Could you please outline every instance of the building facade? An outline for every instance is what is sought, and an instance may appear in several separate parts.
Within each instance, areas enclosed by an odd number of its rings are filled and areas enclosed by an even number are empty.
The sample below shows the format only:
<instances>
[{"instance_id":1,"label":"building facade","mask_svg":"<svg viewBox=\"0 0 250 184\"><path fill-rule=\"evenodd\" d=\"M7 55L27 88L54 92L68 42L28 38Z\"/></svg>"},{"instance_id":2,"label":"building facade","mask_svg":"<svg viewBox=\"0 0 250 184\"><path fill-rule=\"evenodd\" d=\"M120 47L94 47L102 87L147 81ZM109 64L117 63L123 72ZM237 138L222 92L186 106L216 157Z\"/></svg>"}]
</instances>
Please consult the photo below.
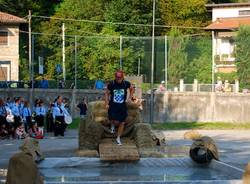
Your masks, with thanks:
<instances>
[{"instance_id":1,"label":"building facade","mask_svg":"<svg viewBox=\"0 0 250 184\"><path fill-rule=\"evenodd\" d=\"M236 32L241 25L250 25L250 3L227 3L223 4L210 4L206 5L208 9L212 14L212 23L205 28L205 30L212 31L213 43L213 53L215 72L229 73L236 71L235 58L235 40Z\"/></svg>"},{"instance_id":2,"label":"building facade","mask_svg":"<svg viewBox=\"0 0 250 184\"><path fill-rule=\"evenodd\" d=\"M26 20L7 13L1 12L0 13L0 81L18 81L19 79L19 25L23 23L26 23Z\"/></svg>"}]
</instances>

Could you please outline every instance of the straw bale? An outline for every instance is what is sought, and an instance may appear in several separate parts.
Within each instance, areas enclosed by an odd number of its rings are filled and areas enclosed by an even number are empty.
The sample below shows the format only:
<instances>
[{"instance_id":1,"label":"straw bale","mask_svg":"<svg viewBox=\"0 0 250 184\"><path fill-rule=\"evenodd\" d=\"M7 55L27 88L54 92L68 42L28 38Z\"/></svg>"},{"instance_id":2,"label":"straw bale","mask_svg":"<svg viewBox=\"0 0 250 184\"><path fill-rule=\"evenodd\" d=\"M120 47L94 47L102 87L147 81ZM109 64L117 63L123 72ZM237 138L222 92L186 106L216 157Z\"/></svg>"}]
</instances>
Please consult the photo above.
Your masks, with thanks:
<instances>
[{"instance_id":1,"label":"straw bale","mask_svg":"<svg viewBox=\"0 0 250 184\"><path fill-rule=\"evenodd\" d=\"M96 117L92 117L94 118L93 121L97 123L104 123L104 124L108 122L108 118L106 117L98 116L94 116Z\"/></svg>"},{"instance_id":2,"label":"straw bale","mask_svg":"<svg viewBox=\"0 0 250 184\"><path fill-rule=\"evenodd\" d=\"M164 156L164 154L160 152L155 148L140 148L139 151L140 157L145 157L143 158L150 157L159 158L163 158Z\"/></svg>"},{"instance_id":3,"label":"straw bale","mask_svg":"<svg viewBox=\"0 0 250 184\"><path fill-rule=\"evenodd\" d=\"M250 161L245 168L245 172L244 172L242 180L243 182L243 184L249 184L250 182Z\"/></svg>"},{"instance_id":4,"label":"straw bale","mask_svg":"<svg viewBox=\"0 0 250 184\"><path fill-rule=\"evenodd\" d=\"M200 139L202 136L199 132L195 130L190 130L192 131L188 131L184 133L184 139L189 139L193 140Z\"/></svg>"},{"instance_id":5,"label":"straw bale","mask_svg":"<svg viewBox=\"0 0 250 184\"><path fill-rule=\"evenodd\" d=\"M164 145L168 144L167 143L165 137L165 136L162 132L158 131L154 131L154 133L152 130L151 135L153 140L157 146Z\"/></svg>"},{"instance_id":6,"label":"straw bale","mask_svg":"<svg viewBox=\"0 0 250 184\"><path fill-rule=\"evenodd\" d=\"M140 115L140 114L139 110L133 109L128 109L128 116L133 116L134 117Z\"/></svg>"},{"instance_id":7,"label":"straw bale","mask_svg":"<svg viewBox=\"0 0 250 184\"><path fill-rule=\"evenodd\" d=\"M218 160L219 160L219 156L217 147L214 141L211 137L205 136L204 136L199 139L196 139L191 146L190 151L190 157L195 161L199 163L205 163L210 162L212 158ZM197 150L202 150L206 152L203 154L198 155L198 154Z\"/></svg>"},{"instance_id":8,"label":"straw bale","mask_svg":"<svg viewBox=\"0 0 250 184\"><path fill-rule=\"evenodd\" d=\"M94 109L91 111L91 115L94 116L99 116L108 117L108 111L105 109L97 108L95 109Z\"/></svg>"},{"instance_id":9,"label":"straw bale","mask_svg":"<svg viewBox=\"0 0 250 184\"><path fill-rule=\"evenodd\" d=\"M148 124L143 123L139 123L134 125L135 127L135 131L133 136L134 136L135 141L138 148L148 148L153 147L154 143L151 136L151 126Z\"/></svg>"},{"instance_id":10,"label":"straw bale","mask_svg":"<svg viewBox=\"0 0 250 184\"><path fill-rule=\"evenodd\" d=\"M128 125L139 123L141 122L140 116L139 115L134 117L132 116L128 116L125 121L127 124Z\"/></svg>"},{"instance_id":11,"label":"straw bale","mask_svg":"<svg viewBox=\"0 0 250 184\"><path fill-rule=\"evenodd\" d=\"M127 103L126 101L127 108L130 109L139 109L140 104L134 103L130 101L128 101Z\"/></svg>"},{"instance_id":12,"label":"straw bale","mask_svg":"<svg viewBox=\"0 0 250 184\"><path fill-rule=\"evenodd\" d=\"M90 102L88 105L88 106L90 110L99 109L105 109L105 101L92 101L94 102Z\"/></svg>"},{"instance_id":13,"label":"straw bale","mask_svg":"<svg viewBox=\"0 0 250 184\"><path fill-rule=\"evenodd\" d=\"M101 124L97 123L89 122L87 118L85 128L81 128L80 126L79 138L79 149L97 149L103 135L104 131L104 130ZM81 126L83 126L82 124Z\"/></svg>"}]
</instances>

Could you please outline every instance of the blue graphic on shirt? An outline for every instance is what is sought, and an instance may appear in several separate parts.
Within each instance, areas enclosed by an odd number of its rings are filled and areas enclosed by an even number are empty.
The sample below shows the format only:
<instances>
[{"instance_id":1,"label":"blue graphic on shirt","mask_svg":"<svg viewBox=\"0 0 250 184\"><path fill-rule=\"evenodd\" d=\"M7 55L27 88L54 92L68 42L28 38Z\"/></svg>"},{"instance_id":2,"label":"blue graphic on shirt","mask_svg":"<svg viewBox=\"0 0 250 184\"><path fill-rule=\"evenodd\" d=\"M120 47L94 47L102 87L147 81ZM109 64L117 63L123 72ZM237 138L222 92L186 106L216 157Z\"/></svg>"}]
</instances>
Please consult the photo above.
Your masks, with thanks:
<instances>
[{"instance_id":1,"label":"blue graphic on shirt","mask_svg":"<svg viewBox=\"0 0 250 184\"><path fill-rule=\"evenodd\" d=\"M124 101L125 93L124 89L115 89L114 92L113 102L116 103L123 103Z\"/></svg>"}]
</instances>

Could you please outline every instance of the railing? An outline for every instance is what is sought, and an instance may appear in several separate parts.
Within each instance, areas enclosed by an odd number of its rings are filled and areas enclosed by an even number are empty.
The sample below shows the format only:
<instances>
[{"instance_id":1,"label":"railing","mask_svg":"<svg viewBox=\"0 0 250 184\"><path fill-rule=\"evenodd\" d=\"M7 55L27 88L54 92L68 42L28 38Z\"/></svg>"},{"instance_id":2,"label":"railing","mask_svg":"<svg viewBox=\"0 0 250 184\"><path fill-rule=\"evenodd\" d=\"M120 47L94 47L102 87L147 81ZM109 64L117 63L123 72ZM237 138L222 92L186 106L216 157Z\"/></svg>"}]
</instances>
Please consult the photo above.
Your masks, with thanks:
<instances>
[{"instance_id":1,"label":"railing","mask_svg":"<svg viewBox=\"0 0 250 184\"><path fill-rule=\"evenodd\" d=\"M197 89L195 89L196 85L194 84L184 84L183 91L184 92L212 92L213 88L214 85L214 88L215 92L236 92L236 85L234 84L230 84L229 87L228 86L226 90L222 85L222 88L220 90L216 89L216 83L215 85L209 84L197 84Z\"/></svg>"}]
</instances>

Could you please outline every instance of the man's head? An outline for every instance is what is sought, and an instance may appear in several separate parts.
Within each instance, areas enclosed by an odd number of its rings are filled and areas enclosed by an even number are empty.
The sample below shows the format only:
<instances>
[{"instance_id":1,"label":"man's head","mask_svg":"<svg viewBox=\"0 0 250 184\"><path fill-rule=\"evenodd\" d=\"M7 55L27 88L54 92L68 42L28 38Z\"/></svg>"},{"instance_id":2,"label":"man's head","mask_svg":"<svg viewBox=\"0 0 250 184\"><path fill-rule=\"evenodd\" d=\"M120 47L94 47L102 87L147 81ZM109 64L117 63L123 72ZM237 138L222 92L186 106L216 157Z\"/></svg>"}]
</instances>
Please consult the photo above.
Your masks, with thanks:
<instances>
[{"instance_id":1,"label":"man's head","mask_svg":"<svg viewBox=\"0 0 250 184\"><path fill-rule=\"evenodd\" d=\"M121 83L123 81L124 77L124 72L121 70L117 70L115 74L115 79L117 83Z\"/></svg>"}]
</instances>

